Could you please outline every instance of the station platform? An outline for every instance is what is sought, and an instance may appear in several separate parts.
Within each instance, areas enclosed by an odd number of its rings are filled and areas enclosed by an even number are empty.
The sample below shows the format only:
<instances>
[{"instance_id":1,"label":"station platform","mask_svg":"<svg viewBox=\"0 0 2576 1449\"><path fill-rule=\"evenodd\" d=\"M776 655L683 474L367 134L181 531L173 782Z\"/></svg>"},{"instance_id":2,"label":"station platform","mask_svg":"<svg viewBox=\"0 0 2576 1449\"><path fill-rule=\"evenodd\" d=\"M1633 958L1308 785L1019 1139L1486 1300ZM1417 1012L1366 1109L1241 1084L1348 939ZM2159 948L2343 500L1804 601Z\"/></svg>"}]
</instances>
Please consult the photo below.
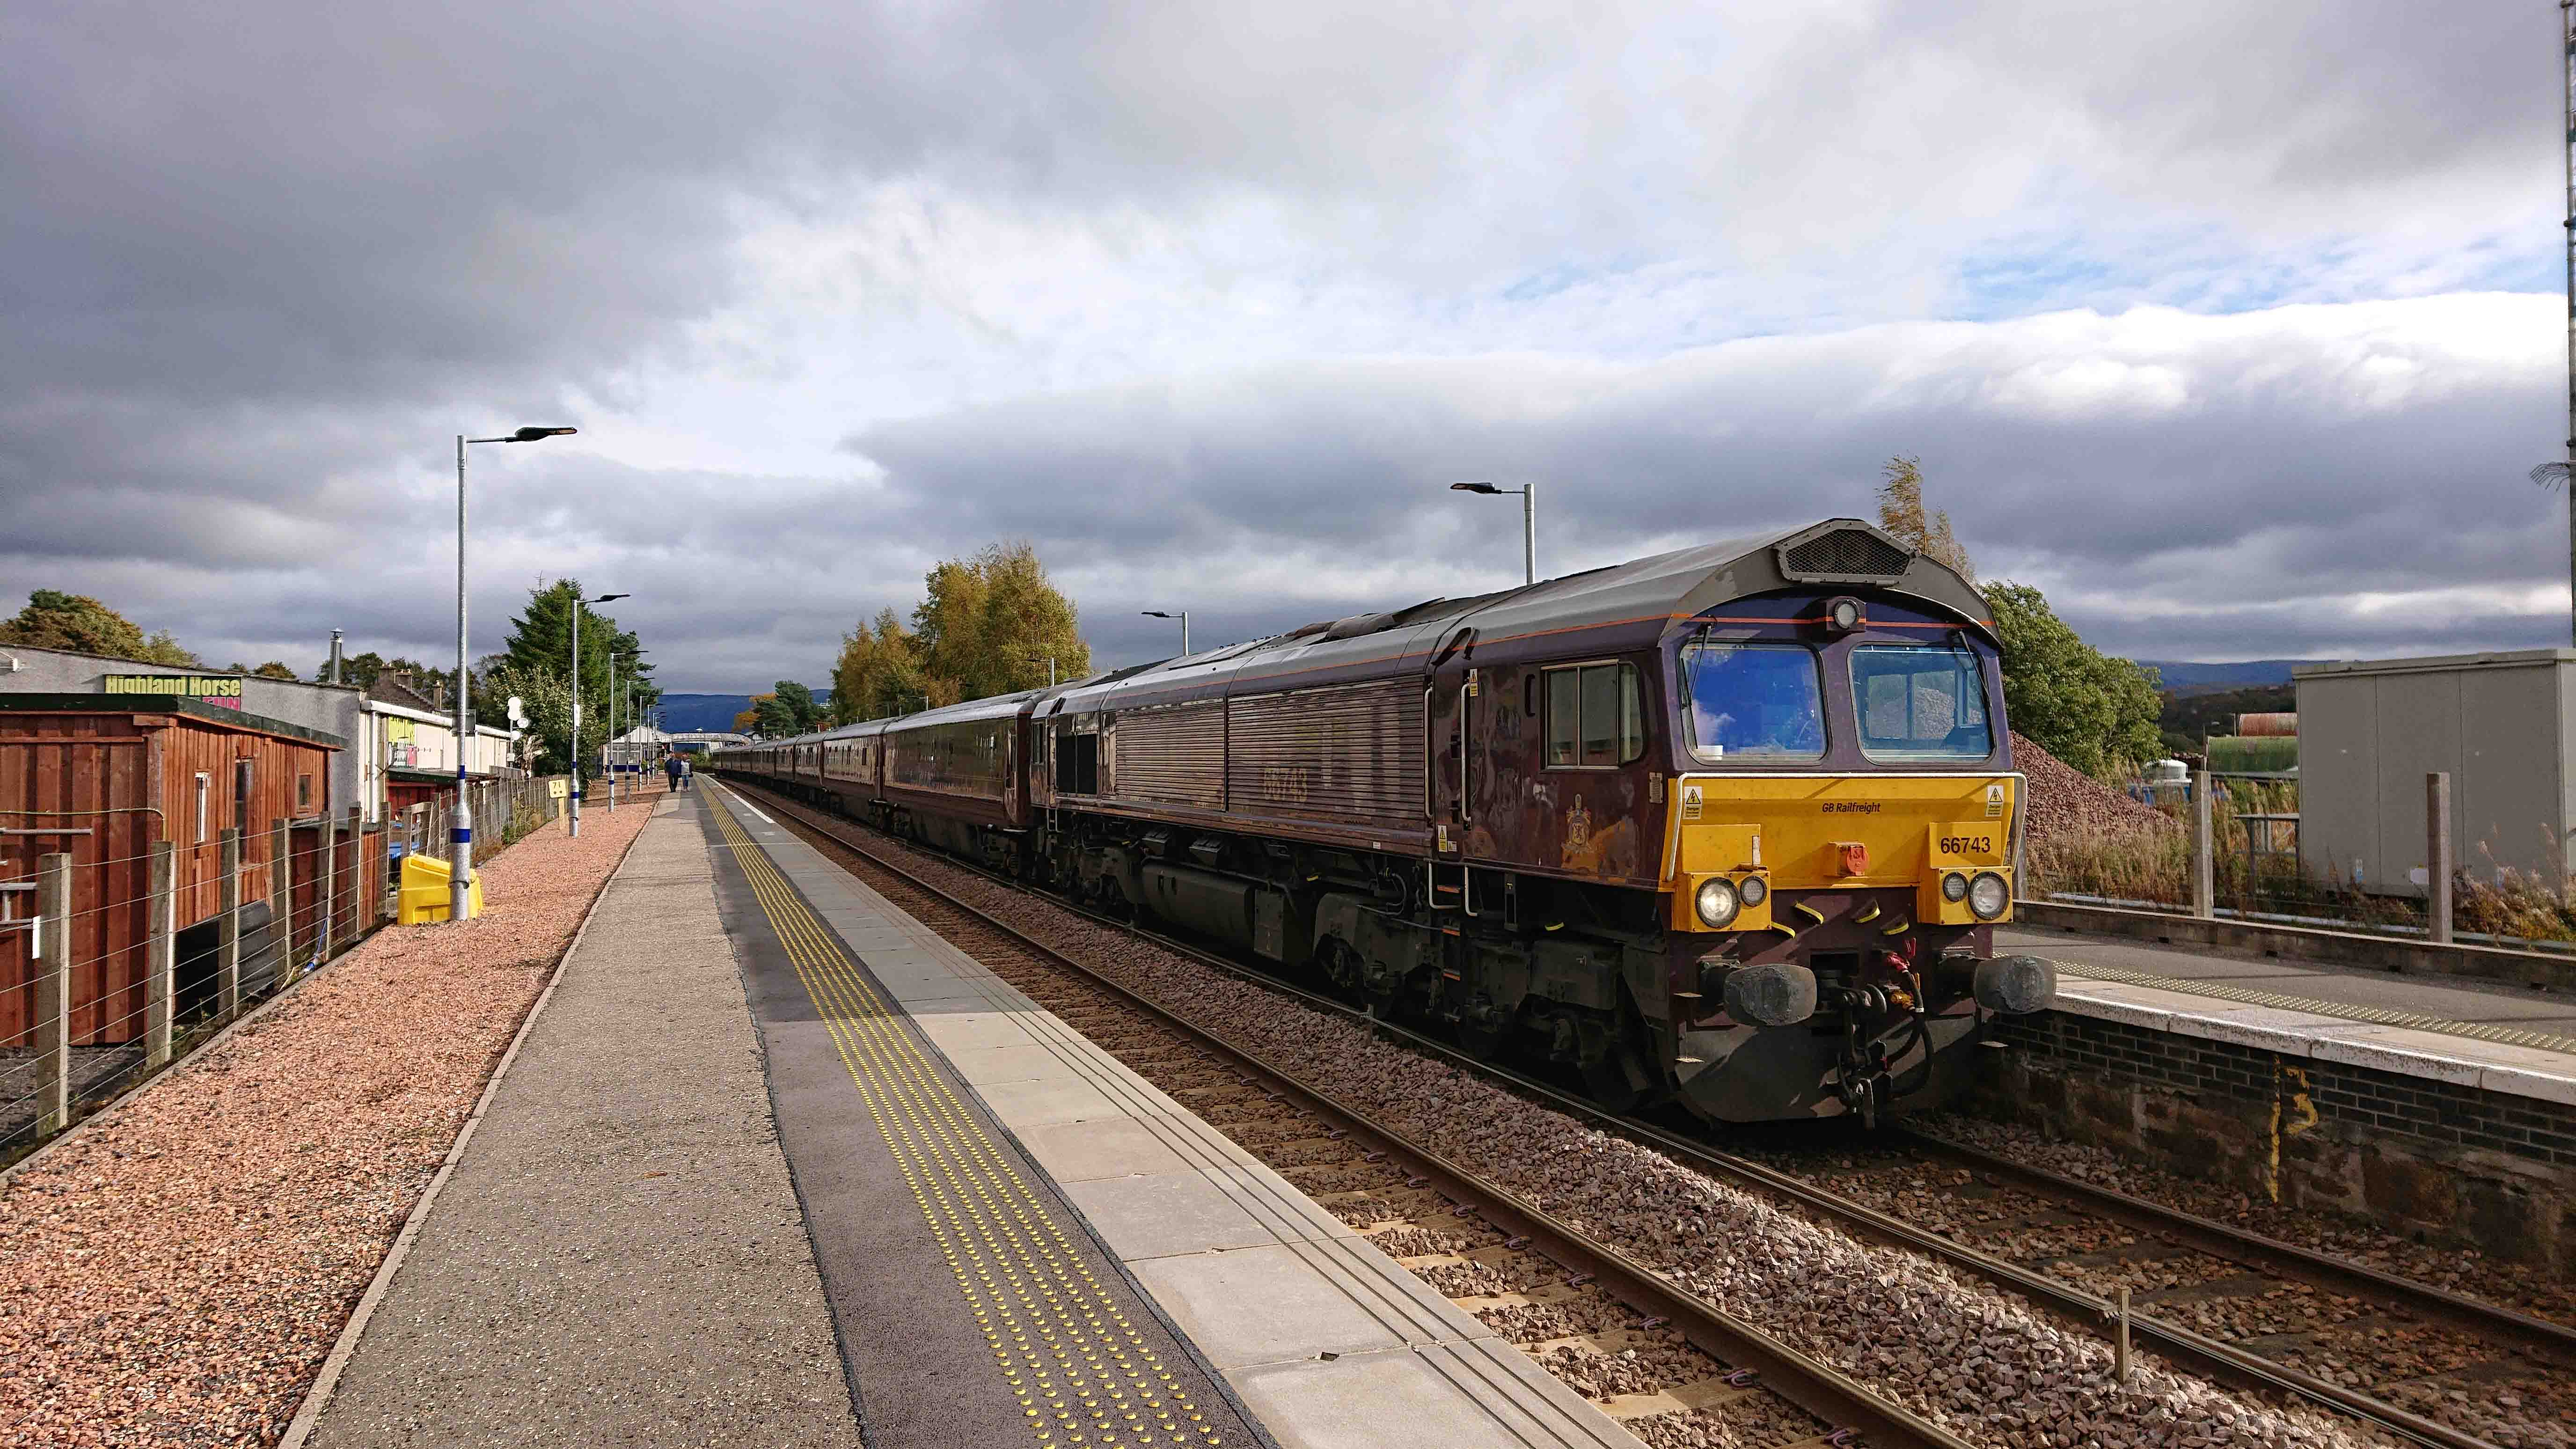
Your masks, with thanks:
<instances>
[{"instance_id":1,"label":"station platform","mask_svg":"<svg viewBox=\"0 0 2576 1449\"><path fill-rule=\"evenodd\" d=\"M1636 1449L1635 1437L1198 1117L737 797L714 787L666 800L612 883L449 1179L301 1422L314 1446L488 1444L1243 1445Z\"/></svg>"},{"instance_id":2,"label":"station platform","mask_svg":"<svg viewBox=\"0 0 2576 1449\"><path fill-rule=\"evenodd\" d=\"M2448 978L2430 978L2357 967L2222 952L2065 930L2006 926L1996 930L1996 951L2038 955L2058 964L2060 1012L2561 1105L2576 1105L2576 996Z\"/></svg>"}]
</instances>

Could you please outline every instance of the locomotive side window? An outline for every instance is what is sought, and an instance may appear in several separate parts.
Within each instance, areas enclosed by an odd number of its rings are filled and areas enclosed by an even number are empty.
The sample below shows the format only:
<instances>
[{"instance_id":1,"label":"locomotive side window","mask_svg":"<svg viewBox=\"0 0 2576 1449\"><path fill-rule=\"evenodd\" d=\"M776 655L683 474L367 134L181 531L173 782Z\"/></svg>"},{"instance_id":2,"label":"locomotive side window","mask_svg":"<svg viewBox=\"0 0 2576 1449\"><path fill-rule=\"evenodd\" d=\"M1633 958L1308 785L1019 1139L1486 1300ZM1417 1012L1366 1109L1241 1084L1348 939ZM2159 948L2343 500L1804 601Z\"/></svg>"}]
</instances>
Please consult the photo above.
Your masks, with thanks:
<instances>
[{"instance_id":1,"label":"locomotive side window","mask_svg":"<svg viewBox=\"0 0 2576 1449\"><path fill-rule=\"evenodd\" d=\"M1985 759L1994 749L1978 660L1971 651L1956 647L1862 646L1851 651L1851 671L1864 755L1872 759Z\"/></svg>"},{"instance_id":2,"label":"locomotive side window","mask_svg":"<svg viewBox=\"0 0 2576 1449\"><path fill-rule=\"evenodd\" d=\"M1687 719L1693 756L1704 761L1740 760L1791 762L1820 760L1825 747L1820 666L1816 654L1804 645L1719 641L1702 636L1684 648L1679 662L1688 695Z\"/></svg>"},{"instance_id":3,"label":"locomotive side window","mask_svg":"<svg viewBox=\"0 0 2576 1449\"><path fill-rule=\"evenodd\" d=\"M1554 668L1546 671L1547 726L1545 763L1552 768L1610 768L1636 760L1645 752L1640 680L1635 667L1624 663L1601 663Z\"/></svg>"}]
</instances>

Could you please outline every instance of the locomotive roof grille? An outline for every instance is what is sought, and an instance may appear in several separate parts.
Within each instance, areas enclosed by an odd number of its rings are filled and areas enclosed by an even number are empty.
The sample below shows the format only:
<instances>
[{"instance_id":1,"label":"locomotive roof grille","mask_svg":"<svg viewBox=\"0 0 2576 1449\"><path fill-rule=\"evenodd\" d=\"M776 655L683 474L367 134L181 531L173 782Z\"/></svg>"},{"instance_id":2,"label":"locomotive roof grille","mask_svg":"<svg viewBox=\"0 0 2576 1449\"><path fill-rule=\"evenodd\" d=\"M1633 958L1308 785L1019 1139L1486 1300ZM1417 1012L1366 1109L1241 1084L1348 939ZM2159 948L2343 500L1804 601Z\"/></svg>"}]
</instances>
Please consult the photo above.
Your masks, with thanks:
<instances>
[{"instance_id":1,"label":"locomotive roof grille","mask_svg":"<svg viewBox=\"0 0 2576 1449\"><path fill-rule=\"evenodd\" d=\"M1874 582L1901 579L1913 559L1912 553L1867 528L1838 528L1801 539L1785 541L1776 547L1783 577L1800 582Z\"/></svg>"}]
</instances>

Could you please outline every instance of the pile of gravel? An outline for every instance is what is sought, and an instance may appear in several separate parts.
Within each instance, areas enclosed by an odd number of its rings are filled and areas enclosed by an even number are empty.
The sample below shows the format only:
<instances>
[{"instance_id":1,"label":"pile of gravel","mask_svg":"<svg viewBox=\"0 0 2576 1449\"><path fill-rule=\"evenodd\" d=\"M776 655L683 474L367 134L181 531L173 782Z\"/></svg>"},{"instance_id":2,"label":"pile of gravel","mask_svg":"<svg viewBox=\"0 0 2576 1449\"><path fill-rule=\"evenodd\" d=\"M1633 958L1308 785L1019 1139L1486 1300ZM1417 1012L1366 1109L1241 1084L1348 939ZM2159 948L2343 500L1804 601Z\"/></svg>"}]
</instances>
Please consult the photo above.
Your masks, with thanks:
<instances>
[{"instance_id":1,"label":"pile of gravel","mask_svg":"<svg viewBox=\"0 0 2576 1449\"><path fill-rule=\"evenodd\" d=\"M2035 843L2046 844L2147 831L2164 832L2179 828L2169 816L2064 764L2033 742L2015 732L2012 736L2014 765L2027 777L2029 831Z\"/></svg>"}]
</instances>

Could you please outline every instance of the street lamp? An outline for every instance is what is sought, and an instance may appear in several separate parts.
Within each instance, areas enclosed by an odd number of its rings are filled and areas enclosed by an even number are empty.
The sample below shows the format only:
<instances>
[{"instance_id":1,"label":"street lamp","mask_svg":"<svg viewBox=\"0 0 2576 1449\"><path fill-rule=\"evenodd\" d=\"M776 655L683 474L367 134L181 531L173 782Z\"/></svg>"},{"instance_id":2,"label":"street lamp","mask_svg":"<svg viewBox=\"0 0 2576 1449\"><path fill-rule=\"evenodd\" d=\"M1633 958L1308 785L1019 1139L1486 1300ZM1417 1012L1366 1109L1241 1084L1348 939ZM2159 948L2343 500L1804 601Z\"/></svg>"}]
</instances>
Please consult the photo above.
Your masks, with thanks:
<instances>
[{"instance_id":1,"label":"street lamp","mask_svg":"<svg viewBox=\"0 0 2576 1449\"><path fill-rule=\"evenodd\" d=\"M1183 610L1176 615L1162 611L1139 611L1143 616L1170 619L1177 618L1182 625L1182 642L1181 655L1186 658L1191 652L1190 644L1189 611Z\"/></svg>"},{"instance_id":2,"label":"street lamp","mask_svg":"<svg viewBox=\"0 0 2576 1449\"><path fill-rule=\"evenodd\" d=\"M1028 658L1027 662L1034 663L1044 662L1048 670L1048 688L1054 688L1057 682L1057 661L1051 654L1042 659L1035 657Z\"/></svg>"},{"instance_id":3,"label":"street lamp","mask_svg":"<svg viewBox=\"0 0 2576 1449\"><path fill-rule=\"evenodd\" d=\"M580 831L580 811L584 788L581 748L581 705L582 691L579 670L579 624L584 605L610 602L631 596L623 593L605 594L594 599L584 599L575 593L571 637L572 729L569 755L572 765L571 800L569 834L577 839ZM610 666L613 674L613 652Z\"/></svg>"},{"instance_id":4,"label":"street lamp","mask_svg":"<svg viewBox=\"0 0 2576 1449\"><path fill-rule=\"evenodd\" d=\"M470 743L467 632L467 450L469 443L531 442L578 432L576 428L523 426L506 436L477 439L457 435L458 516L456 709L457 793L450 814L452 852L450 921L461 922L468 918L472 873L472 817L467 795L467 772Z\"/></svg>"},{"instance_id":5,"label":"street lamp","mask_svg":"<svg viewBox=\"0 0 2576 1449\"><path fill-rule=\"evenodd\" d=\"M1535 550L1534 483L1511 489L1502 489L1488 482L1462 482L1449 485L1452 490L1487 495L1520 495L1524 503L1524 537L1525 583L1535 584L1536 579Z\"/></svg>"}]
</instances>

